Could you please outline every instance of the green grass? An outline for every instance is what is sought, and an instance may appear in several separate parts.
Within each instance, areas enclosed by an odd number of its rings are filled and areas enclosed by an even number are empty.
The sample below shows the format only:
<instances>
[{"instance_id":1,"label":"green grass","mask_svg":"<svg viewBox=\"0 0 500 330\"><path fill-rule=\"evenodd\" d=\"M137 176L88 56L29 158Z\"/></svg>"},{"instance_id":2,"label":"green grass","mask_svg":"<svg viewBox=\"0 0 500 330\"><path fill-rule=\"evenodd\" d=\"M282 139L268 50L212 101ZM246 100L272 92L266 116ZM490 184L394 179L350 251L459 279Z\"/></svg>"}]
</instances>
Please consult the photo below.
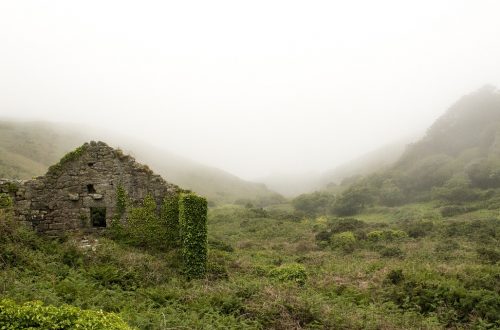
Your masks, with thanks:
<instances>
[{"instance_id":1,"label":"green grass","mask_svg":"<svg viewBox=\"0 0 500 330\"><path fill-rule=\"evenodd\" d=\"M35 300L57 306L68 304L79 308L116 313L131 326L143 329L321 329L336 328L359 329L422 329L467 328L485 329L499 327L500 264L487 259L482 259L477 250L479 246L498 251L500 231L497 209L475 212L448 218L436 217L436 208L429 204L415 204L405 207L371 211L356 218L366 220L366 224L352 230L357 239L352 249L333 248L328 242L317 239L319 233L339 229L338 220L325 217L296 219L287 207L280 207L279 219L270 217L272 211L233 206L209 209L209 257L207 278L189 281L182 275L179 256L175 251L155 252L122 245L100 236L94 251L79 249L77 237L70 237L61 242L50 241L23 230L2 236L0 243L0 298L8 298L20 303ZM390 229L404 230L417 236L373 242L365 237L369 231ZM422 226L420 231L412 231L413 224L432 223L432 227ZM399 270L402 278L399 283L394 276Z\"/></svg>"}]
</instances>

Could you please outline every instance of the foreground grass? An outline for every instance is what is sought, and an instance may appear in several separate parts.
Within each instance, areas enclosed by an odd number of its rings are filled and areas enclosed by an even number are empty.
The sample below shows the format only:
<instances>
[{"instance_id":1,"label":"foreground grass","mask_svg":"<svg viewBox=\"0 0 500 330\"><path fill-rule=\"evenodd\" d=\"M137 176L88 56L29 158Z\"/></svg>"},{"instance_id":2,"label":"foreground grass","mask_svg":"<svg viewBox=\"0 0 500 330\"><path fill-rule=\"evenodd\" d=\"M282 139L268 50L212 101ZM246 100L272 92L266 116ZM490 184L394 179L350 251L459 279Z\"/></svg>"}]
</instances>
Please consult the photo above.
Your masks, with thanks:
<instances>
[{"instance_id":1,"label":"foreground grass","mask_svg":"<svg viewBox=\"0 0 500 330\"><path fill-rule=\"evenodd\" d=\"M209 210L209 273L205 279L186 281L180 272L180 263L175 252L154 252L121 245L105 237L91 238L92 248L82 249L79 237L71 237L59 242L43 239L26 230L9 231L0 238L0 298L8 298L20 303L36 300L55 306L67 304L88 310L101 310L117 314L131 326L143 329L262 329L266 328L281 329L392 329L491 328L499 327L500 303L500 267L498 261L499 229L498 210L490 210L443 219L431 205L412 205L401 208L371 210L358 218L364 222L326 218L298 219L284 207L268 210L228 206ZM375 238L373 231L389 232L391 230L403 231L409 236L394 238Z\"/></svg>"}]
</instances>

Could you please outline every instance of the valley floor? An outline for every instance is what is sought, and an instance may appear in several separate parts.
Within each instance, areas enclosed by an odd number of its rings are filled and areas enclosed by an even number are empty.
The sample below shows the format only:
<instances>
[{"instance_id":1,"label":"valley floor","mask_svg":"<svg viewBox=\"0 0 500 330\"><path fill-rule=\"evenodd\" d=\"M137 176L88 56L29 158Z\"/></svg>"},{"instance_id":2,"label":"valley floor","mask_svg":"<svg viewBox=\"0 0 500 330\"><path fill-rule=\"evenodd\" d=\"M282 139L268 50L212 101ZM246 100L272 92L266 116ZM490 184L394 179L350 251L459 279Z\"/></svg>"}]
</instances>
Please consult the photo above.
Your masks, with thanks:
<instances>
[{"instance_id":1,"label":"valley floor","mask_svg":"<svg viewBox=\"0 0 500 330\"><path fill-rule=\"evenodd\" d=\"M83 249L77 243L82 238L70 237L60 242L45 240L27 231L5 229L0 240L0 300L9 299L18 303L39 300L48 305L68 304L81 308L115 313L131 326L141 329L431 329L458 328L491 329L500 327L500 269L499 258L500 229L499 210L483 210L445 218L430 204L422 204L393 208L371 209L351 220L322 217L297 218L287 205L264 210L250 207L220 206L209 211L209 272L206 279L186 281L180 271L180 262L174 252L153 252L121 245L105 237L95 237L94 248Z\"/></svg>"}]
</instances>

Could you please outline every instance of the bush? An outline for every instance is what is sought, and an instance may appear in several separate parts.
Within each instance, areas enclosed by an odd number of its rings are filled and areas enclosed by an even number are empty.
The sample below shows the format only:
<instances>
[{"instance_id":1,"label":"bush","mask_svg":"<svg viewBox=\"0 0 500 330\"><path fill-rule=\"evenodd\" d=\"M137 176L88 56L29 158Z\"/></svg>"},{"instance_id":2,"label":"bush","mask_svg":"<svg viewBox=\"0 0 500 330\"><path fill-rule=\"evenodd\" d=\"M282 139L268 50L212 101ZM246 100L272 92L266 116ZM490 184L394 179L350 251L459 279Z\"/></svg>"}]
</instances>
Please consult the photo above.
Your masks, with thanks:
<instances>
[{"instance_id":1,"label":"bush","mask_svg":"<svg viewBox=\"0 0 500 330\"><path fill-rule=\"evenodd\" d=\"M355 249L356 239L353 232L349 231L345 232L339 233L338 234L334 234L331 238L331 246L334 248L339 248L343 250L345 252L351 252Z\"/></svg>"},{"instance_id":2,"label":"bush","mask_svg":"<svg viewBox=\"0 0 500 330\"><path fill-rule=\"evenodd\" d=\"M467 290L462 287L456 286L446 283L440 283L436 284L422 281L411 281L401 280L399 284L393 288L389 294L389 299L405 310L415 310L424 315L435 314L447 328L455 328L454 324L471 322L474 319L480 318L485 321L493 323L492 328L494 323L498 324L500 312L500 296L495 292L487 290Z\"/></svg>"},{"instance_id":3,"label":"bush","mask_svg":"<svg viewBox=\"0 0 500 330\"><path fill-rule=\"evenodd\" d=\"M356 231L366 227L366 223L360 220L353 218L339 218L332 220L330 224L330 229L331 233L336 233L348 231Z\"/></svg>"},{"instance_id":4,"label":"bush","mask_svg":"<svg viewBox=\"0 0 500 330\"><path fill-rule=\"evenodd\" d=\"M270 277L274 278L282 282L294 282L300 285L304 285L307 279L307 275L305 267L300 264L294 263L292 264L286 264L281 266L274 269L269 273Z\"/></svg>"},{"instance_id":5,"label":"bush","mask_svg":"<svg viewBox=\"0 0 500 330\"><path fill-rule=\"evenodd\" d=\"M303 194L299 196L292 200L292 204L295 210L302 212L306 215L309 216L323 215L328 213L333 204L335 199L334 195L324 192L315 192L310 194Z\"/></svg>"},{"instance_id":6,"label":"bush","mask_svg":"<svg viewBox=\"0 0 500 330\"><path fill-rule=\"evenodd\" d=\"M101 311L83 310L73 306L65 305L59 307L51 306L45 306L40 302L30 302L20 305L10 300L0 300L0 323L1 329L9 330L32 329L50 330L55 329L81 329L126 330L131 329L120 317L112 313L105 313Z\"/></svg>"},{"instance_id":7,"label":"bush","mask_svg":"<svg viewBox=\"0 0 500 330\"><path fill-rule=\"evenodd\" d=\"M396 285L403 281L405 277L404 276L403 271L400 269L396 269L398 270L391 270L387 275L385 281L386 282Z\"/></svg>"},{"instance_id":8,"label":"bush","mask_svg":"<svg viewBox=\"0 0 500 330\"><path fill-rule=\"evenodd\" d=\"M186 275L190 278L202 277L205 274L207 261L207 202L205 198L200 197L193 193L181 194L179 201L179 215L180 235L182 247L182 254Z\"/></svg>"},{"instance_id":9,"label":"bush","mask_svg":"<svg viewBox=\"0 0 500 330\"><path fill-rule=\"evenodd\" d=\"M434 227L433 223L429 221L416 221L418 222L413 222L405 225L406 232L407 232L409 237L415 238L424 237L426 236L433 231Z\"/></svg>"},{"instance_id":10,"label":"bush","mask_svg":"<svg viewBox=\"0 0 500 330\"><path fill-rule=\"evenodd\" d=\"M404 253L400 248L396 247L383 247L379 252L382 257L391 258L393 257L400 258L404 257Z\"/></svg>"},{"instance_id":11,"label":"bush","mask_svg":"<svg viewBox=\"0 0 500 330\"><path fill-rule=\"evenodd\" d=\"M373 198L369 188L361 184L354 184L346 190L337 198L333 207L333 213L334 213L340 216L351 216L358 213L364 209L366 205L372 202Z\"/></svg>"},{"instance_id":12,"label":"bush","mask_svg":"<svg viewBox=\"0 0 500 330\"><path fill-rule=\"evenodd\" d=\"M7 209L13 206L13 202L11 196L8 194L4 193L0 193L0 209Z\"/></svg>"},{"instance_id":13,"label":"bush","mask_svg":"<svg viewBox=\"0 0 500 330\"><path fill-rule=\"evenodd\" d=\"M407 233L401 230L374 230L376 231L369 232L367 235L367 239L373 242L382 241L392 241L408 237Z\"/></svg>"}]
</instances>

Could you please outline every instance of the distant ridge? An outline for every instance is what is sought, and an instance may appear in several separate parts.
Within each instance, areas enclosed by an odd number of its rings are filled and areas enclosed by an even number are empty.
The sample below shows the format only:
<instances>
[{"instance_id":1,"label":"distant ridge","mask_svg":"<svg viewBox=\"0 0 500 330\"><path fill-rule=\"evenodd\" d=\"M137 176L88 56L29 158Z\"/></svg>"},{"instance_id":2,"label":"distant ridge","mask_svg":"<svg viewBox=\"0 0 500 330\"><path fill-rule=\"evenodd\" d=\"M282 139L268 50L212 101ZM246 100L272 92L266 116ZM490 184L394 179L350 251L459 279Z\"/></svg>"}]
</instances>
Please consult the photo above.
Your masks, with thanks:
<instances>
[{"instance_id":1,"label":"distant ridge","mask_svg":"<svg viewBox=\"0 0 500 330\"><path fill-rule=\"evenodd\" d=\"M109 135L90 129L46 122L24 122L8 120L0 120L0 177L25 179L44 174L49 166L57 161L65 154L88 140L105 140L131 154L140 161L148 164L157 172L169 181L208 197L210 201L225 203L241 200L263 201L282 200L281 196L271 191L264 185L243 180L234 175L219 169L203 165L152 146L125 138Z\"/></svg>"}]
</instances>

